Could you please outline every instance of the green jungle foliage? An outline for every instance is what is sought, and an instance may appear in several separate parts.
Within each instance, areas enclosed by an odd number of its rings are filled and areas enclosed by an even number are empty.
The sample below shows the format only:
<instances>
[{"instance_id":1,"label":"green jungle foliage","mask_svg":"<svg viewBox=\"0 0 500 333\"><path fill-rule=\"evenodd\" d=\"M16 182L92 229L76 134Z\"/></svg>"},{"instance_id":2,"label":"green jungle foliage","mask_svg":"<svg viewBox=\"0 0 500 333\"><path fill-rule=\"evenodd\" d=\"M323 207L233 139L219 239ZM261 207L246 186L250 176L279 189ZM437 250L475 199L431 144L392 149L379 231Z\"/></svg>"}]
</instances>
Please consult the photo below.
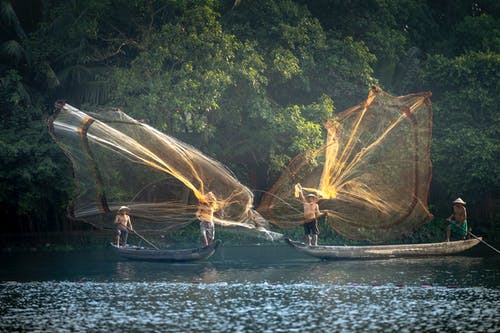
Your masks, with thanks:
<instances>
[{"instance_id":1,"label":"green jungle foliage","mask_svg":"<svg viewBox=\"0 0 500 333\"><path fill-rule=\"evenodd\" d=\"M432 157L434 164L430 200L431 211L438 218L449 216L451 200L460 196L468 202L470 223L498 240L500 236L499 116L498 101L500 66L500 2L493 0L422 1L418 0L210 0L206 1L184 0L28 0L24 1L2 0L0 6L0 204L3 213L2 232L70 231L82 225L67 220L66 215L74 189L71 164L49 136L45 126L56 99L65 99L69 104L88 110L111 106L121 108L135 118L144 119L153 126L192 145L228 166L243 183L255 191L256 199L271 186L291 158L309 148L319 146L324 138L323 121L334 113L362 102L373 83L395 95L431 90L434 114Z\"/></svg>"}]
</instances>

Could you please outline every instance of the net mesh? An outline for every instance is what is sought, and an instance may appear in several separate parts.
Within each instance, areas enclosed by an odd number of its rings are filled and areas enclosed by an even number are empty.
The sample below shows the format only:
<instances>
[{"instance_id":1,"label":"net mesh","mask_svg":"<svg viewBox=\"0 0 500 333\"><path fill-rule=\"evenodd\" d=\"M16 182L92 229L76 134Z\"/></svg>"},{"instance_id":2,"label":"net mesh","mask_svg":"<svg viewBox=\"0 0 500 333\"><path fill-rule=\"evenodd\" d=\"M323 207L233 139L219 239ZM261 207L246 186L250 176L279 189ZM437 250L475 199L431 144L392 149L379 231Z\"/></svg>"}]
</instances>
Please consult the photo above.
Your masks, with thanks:
<instances>
[{"instance_id":1,"label":"net mesh","mask_svg":"<svg viewBox=\"0 0 500 333\"><path fill-rule=\"evenodd\" d=\"M193 147L162 133L147 125L130 117L120 110L112 110L95 113L83 112L67 104L61 104L49 123L49 130L55 140L71 160L73 164L76 189L72 210L74 217L102 228L113 226L109 215L114 215L120 206L127 205L131 210L131 215L134 227L138 231L172 231L195 221L195 215L200 203L206 201L208 193L212 192L216 198L214 223L225 226L236 226L265 231L265 221L252 209L253 195L249 189L242 185L224 165L205 155Z\"/></svg>"},{"instance_id":2,"label":"net mesh","mask_svg":"<svg viewBox=\"0 0 500 333\"><path fill-rule=\"evenodd\" d=\"M374 86L364 102L334 116L325 123L328 134L326 144L319 149L306 152L294 158L268 193L264 195L257 210L274 225L281 228L288 228L303 224L303 208L297 194L296 184L301 184L305 192L318 194L320 210L328 212L327 225L340 234L350 239L361 239L378 242L399 238L412 232L431 217L427 205L431 174L430 146L431 142L432 116L430 93L420 93L397 97L392 96Z\"/></svg>"}]
</instances>

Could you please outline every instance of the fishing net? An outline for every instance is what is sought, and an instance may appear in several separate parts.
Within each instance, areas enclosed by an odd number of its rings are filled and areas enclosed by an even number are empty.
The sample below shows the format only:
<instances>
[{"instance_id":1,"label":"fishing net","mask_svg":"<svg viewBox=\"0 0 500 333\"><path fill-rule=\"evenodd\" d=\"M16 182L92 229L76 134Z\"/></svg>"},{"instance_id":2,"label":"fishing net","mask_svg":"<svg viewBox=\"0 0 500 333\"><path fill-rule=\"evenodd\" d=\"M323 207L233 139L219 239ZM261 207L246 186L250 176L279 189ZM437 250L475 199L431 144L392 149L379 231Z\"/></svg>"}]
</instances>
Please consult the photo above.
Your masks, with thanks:
<instances>
[{"instance_id":1,"label":"fishing net","mask_svg":"<svg viewBox=\"0 0 500 333\"><path fill-rule=\"evenodd\" d=\"M301 183L305 194L310 193L318 194L320 210L328 212L326 224L340 234L350 239L361 239L378 242L399 238L410 233L431 217L427 205L427 201L431 176L430 146L431 142L432 114L429 92L397 97L392 96L374 86L365 101L336 115L325 123L328 134L326 144L319 149L306 152L294 158L275 184L263 198L257 210L273 224L281 228L294 227L303 223L303 206L297 195L297 184Z\"/></svg>"},{"instance_id":2,"label":"fishing net","mask_svg":"<svg viewBox=\"0 0 500 333\"><path fill-rule=\"evenodd\" d=\"M73 164L76 189L72 207L74 218L93 224L97 227L104 228L112 226L112 217L121 205L127 205L130 209L134 228L138 231L171 231L196 221L195 216L200 204L206 202L211 191L215 196L214 223L225 226L238 226L261 230L265 227L264 220L252 209L253 195L250 190L238 182L234 176L224 165L205 155L193 147L160 132L148 125L132 118L118 109L95 113L83 112L65 103L60 103L56 113L49 122L49 130L55 140L71 160Z\"/></svg>"}]
</instances>

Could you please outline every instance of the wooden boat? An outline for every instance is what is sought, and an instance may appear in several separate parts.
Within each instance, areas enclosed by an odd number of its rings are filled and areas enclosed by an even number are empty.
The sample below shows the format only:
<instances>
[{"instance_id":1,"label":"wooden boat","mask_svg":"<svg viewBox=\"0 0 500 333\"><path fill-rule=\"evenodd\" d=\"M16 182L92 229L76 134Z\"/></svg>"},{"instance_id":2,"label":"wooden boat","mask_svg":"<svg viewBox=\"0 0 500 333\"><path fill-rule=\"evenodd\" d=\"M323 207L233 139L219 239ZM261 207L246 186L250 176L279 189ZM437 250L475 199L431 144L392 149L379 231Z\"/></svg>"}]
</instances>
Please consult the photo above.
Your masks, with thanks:
<instances>
[{"instance_id":1,"label":"wooden boat","mask_svg":"<svg viewBox=\"0 0 500 333\"><path fill-rule=\"evenodd\" d=\"M173 250L174 249L159 249L161 250L134 246L128 246L124 248L118 247L114 244L111 244L115 251L124 258L132 260L155 261L171 261L175 262L190 261L203 260L208 258L213 255L221 243L221 240L216 240L207 246L197 248Z\"/></svg>"},{"instance_id":2,"label":"wooden boat","mask_svg":"<svg viewBox=\"0 0 500 333\"><path fill-rule=\"evenodd\" d=\"M294 241L287 238L284 239L291 247L299 251L312 256L323 259L383 259L399 257L408 257L439 256L459 253L471 248L478 244L482 240L481 236L477 238L457 241L433 243L413 244L386 245L366 246L308 246L303 243Z\"/></svg>"}]
</instances>

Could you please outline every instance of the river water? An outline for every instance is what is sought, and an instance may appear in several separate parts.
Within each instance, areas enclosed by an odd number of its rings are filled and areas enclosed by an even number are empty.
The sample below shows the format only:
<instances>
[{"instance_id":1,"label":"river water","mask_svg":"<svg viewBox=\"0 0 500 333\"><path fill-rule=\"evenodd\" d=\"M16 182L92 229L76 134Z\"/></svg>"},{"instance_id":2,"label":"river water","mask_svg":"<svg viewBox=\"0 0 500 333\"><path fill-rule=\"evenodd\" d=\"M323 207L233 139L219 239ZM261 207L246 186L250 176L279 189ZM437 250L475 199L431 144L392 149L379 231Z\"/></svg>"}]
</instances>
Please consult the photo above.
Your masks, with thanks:
<instances>
[{"instance_id":1,"label":"river water","mask_svg":"<svg viewBox=\"0 0 500 333\"><path fill-rule=\"evenodd\" d=\"M398 259L363 261L322 261L299 253L285 246L223 247L206 262L177 264L169 263L128 261L116 257L111 249L91 252L0 254L0 332L500 332L500 257L457 256L413 259Z\"/></svg>"}]
</instances>

